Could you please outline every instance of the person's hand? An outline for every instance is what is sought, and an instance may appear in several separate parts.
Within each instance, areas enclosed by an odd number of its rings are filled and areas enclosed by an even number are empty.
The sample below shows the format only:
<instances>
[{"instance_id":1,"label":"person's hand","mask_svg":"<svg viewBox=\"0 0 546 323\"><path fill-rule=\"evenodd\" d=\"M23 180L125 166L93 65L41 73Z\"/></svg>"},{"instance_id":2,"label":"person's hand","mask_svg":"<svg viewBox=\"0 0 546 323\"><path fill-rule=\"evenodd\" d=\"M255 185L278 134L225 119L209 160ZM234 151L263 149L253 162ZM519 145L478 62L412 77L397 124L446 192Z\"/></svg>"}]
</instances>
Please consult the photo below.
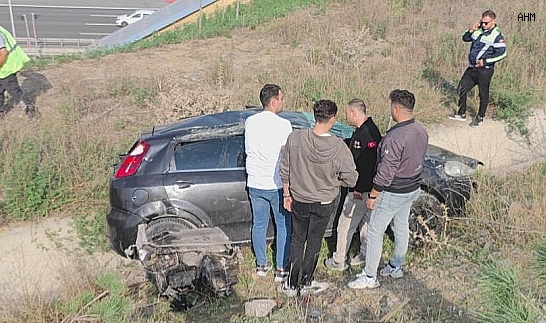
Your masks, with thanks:
<instances>
[{"instance_id":1,"label":"person's hand","mask_svg":"<svg viewBox=\"0 0 546 323\"><path fill-rule=\"evenodd\" d=\"M476 67L484 67L484 61L483 59L479 59L477 62Z\"/></svg>"},{"instance_id":2,"label":"person's hand","mask_svg":"<svg viewBox=\"0 0 546 323\"><path fill-rule=\"evenodd\" d=\"M481 22L479 22L481 21L477 22L470 27L469 31L473 33L474 31L478 30L481 26Z\"/></svg>"},{"instance_id":3,"label":"person's hand","mask_svg":"<svg viewBox=\"0 0 546 323\"><path fill-rule=\"evenodd\" d=\"M371 210L375 209L374 208L375 199L367 198L366 203L366 207Z\"/></svg>"},{"instance_id":4,"label":"person's hand","mask_svg":"<svg viewBox=\"0 0 546 323\"><path fill-rule=\"evenodd\" d=\"M289 212L292 212L292 197L284 197L283 200L283 205L285 209Z\"/></svg>"},{"instance_id":5,"label":"person's hand","mask_svg":"<svg viewBox=\"0 0 546 323\"><path fill-rule=\"evenodd\" d=\"M363 194L361 192L353 191L353 199L363 200Z\"/></svg>"}]
</instances>

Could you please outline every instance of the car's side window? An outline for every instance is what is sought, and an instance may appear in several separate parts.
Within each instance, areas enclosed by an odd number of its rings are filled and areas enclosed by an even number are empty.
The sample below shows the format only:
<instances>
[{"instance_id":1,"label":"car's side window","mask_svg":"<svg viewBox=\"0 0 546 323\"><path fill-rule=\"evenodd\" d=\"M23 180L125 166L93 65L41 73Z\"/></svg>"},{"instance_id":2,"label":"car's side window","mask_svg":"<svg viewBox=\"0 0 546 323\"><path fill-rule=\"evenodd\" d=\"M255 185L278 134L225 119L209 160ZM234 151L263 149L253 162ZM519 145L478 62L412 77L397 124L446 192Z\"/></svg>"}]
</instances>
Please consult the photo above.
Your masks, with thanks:
<instances>
[{"instance_id":1,"label":"car's side window","mask_svg":"<svg viewBox=\"0 0 546 323\"><path fill-rule=\"evenodd\" d=\"M228 150L230 158L229 159L229 167L245 167L246 159L244 139L244 136L239 136L229 138Z\"/></svg>"},{"instance_id":2,"label":"car's side window","mask_svg":"<svg viewBox=\"0 0 546 323\"><path fill-rule=\"evenodd\" d=\"M214 139L196 142L184 143L179 144L175 147L174 156L174 164L176 170L202 170L234 168L244 167L244 136L237 136L231 137Z\"/></svg>"}]
</instances>

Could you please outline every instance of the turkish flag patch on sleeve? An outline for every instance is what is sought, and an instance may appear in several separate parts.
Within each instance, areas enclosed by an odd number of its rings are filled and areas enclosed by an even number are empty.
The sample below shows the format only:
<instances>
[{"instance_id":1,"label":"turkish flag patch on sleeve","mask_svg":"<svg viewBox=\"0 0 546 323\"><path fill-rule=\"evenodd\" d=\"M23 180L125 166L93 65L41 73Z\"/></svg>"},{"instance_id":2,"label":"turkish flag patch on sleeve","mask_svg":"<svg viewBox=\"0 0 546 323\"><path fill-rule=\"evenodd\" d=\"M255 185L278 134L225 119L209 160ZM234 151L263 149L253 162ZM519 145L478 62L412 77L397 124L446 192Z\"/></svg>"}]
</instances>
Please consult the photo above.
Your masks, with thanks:
<instances>
[{"instance_id":1,"label":"turkish flag patch on sleeve","mask_svg":"<svg viewBox=\"0 0 546 323\"><path fill-rule=\"evenodd\" d=\"M367 148L371 149L373 148L377 148L378 143L375 141L371 141L367 142Z\"/></svg>"}]
</instances>

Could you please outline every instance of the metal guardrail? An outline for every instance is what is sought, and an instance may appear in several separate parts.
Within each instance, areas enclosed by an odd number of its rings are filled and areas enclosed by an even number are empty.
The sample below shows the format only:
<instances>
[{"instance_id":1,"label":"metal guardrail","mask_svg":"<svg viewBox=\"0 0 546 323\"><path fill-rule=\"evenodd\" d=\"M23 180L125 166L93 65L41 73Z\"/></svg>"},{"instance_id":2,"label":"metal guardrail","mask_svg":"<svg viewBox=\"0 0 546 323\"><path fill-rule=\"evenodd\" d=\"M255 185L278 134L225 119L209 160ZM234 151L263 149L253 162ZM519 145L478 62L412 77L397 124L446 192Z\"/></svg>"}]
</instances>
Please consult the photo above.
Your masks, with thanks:
<instances>
[{"instance_id":1,"label":"metal guardrail","mask_svg":"<svg viewBox=\"0 0 546 323\"><path fill-rule=\"evenodd\" d=\"M177 0L177 1L161 9L153 14L123 28L99 40L94 44L88 47L89 49L115 47L127 44L143 38L176 22L218 1L219 0Z\"/></svg>"},{"instance_id":2,"label":"metal guardrail","mask_svg":"<svg viewBox=\"0 0 546 323\"><path fill-rule=\"evenodd\" d=\"M27 48L83 48L91 45L98 41L94 39L84 39L62 38L27 38L17 37L16 40L18 44L22 47Z\"/></svg>"},{"instance_id":3,"label":"metal guardrail","mask_svg":"<svg viewBox=\"0 0 546 323\"><path fill-rule=\"evenodd\" d=\"M94 39L82 39L60 38L28 38L16 37L17 42L29 56L40 56L82 53L90 46L98 41Z\"/></svg>"}]
</instances>

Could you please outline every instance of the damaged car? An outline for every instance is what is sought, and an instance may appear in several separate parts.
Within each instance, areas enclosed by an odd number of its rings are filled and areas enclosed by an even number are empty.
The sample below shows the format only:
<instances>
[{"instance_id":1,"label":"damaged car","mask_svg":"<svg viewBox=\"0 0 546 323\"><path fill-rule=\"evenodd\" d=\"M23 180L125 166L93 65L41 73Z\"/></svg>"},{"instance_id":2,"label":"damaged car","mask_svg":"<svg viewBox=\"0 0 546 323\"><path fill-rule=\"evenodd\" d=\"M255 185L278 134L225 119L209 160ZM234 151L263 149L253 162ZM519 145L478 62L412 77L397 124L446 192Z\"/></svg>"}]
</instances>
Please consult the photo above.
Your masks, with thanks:
<instances>
[{"instance_id":1,"label":"damaged car","mask_svg":"<svg viewBox=\"0 0 546 323\"><path fill-rule=\"evenodd\" d=\"M172 124L155 128L142 134L125 155L121 155L110 182L110 208L107 214L107 238L113 250L122 256L140 261L148 277L157 287L160 294L190 307L194 301L190 296L194 291L207 290L218 296L229 295L233 285L237 283L238 245L250 242L252 222L251 207L246 186L244 128L245 119L262 109L248 108L244 110L225 112L186 118ZM482 162L430 145L425 159L421 197L413 205L410 222L413 246L420 246L442 231L445 218L463 213L465 203L470 197L474 184L471 176ZM304 112L284 111L278 115L290 121L294 129L313 127L313 114ZM350 138L354 129L337 121L331 133L344 139ZM325 235L330 237L334 231L335 219L331 219ZM274 226L270 225L267 237L274 238Z\"/></svg>"}]
</instances>

